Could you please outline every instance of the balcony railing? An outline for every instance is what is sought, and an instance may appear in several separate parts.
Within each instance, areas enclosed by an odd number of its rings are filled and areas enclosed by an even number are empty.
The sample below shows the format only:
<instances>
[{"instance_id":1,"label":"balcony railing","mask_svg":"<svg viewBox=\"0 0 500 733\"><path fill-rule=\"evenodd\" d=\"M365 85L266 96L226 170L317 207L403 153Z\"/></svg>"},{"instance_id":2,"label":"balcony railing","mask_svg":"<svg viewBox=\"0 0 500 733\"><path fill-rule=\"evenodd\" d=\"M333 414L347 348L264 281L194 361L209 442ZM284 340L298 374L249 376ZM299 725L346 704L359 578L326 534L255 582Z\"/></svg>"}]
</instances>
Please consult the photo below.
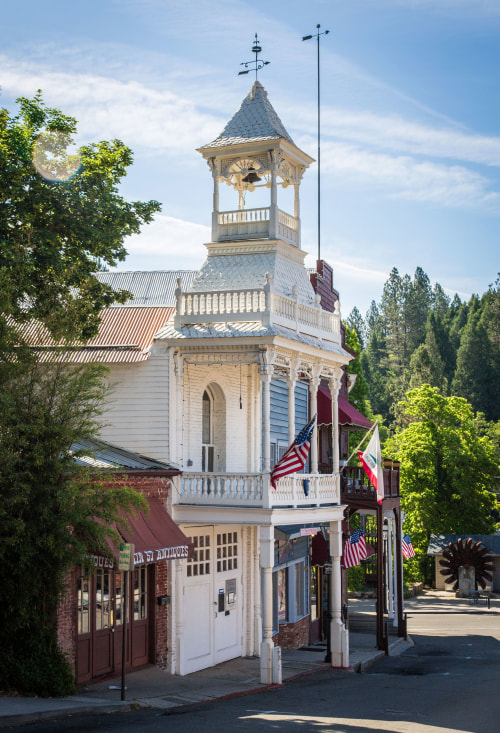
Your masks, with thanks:
<instances>
[{"instance_id":1,"label":"balcony railing","mask_svg":"<svg viewBox=\"0 0 500 733\"><path fill-rule=\"evenodd\" d=\"M347 466L342 469L340 476L341 498L343 502L360 499L377 501L377 496L376 491L371 483L362 467ZM385 459L384 462L383 472L384 476L384 498L398 498L400 494L399 492L400 474L400 462Z\"/></svg>"},{"instance_id":2,"label":"balcony railing","mask_svg":"<svg viewBox=\"0 0 500 733\"><path fill-rule=\"evenodd\" d=\"M316 474L293 474L280 479L275 490L270 486L269 474L208 473L186 472L178 477L178 489L176 503L196 505L267 508L280 507L322 506L340 504L340 495L338 477L331 474L324 475Z\"/></svg>"},{"instance_id":3,"label":"balcony railing","mask_svg":"<svg viewBox=\"0 0 500 733\"><path fill-rule=\"evenodd\" d=\"M271 236L271 207L263 207L263 208L235 210L216 213L216 229L214 233L214 241L219 241L258 238L266 238ZM299 246L299 220L295 217L288 214L278 209L274 235L296 246Z\"/></svg>"},{"instance_id":4,"label":"balcony railing","mask_svg":"<svg viewBox=\"0 0 500 733\"><path fill-rule=\"evenodd\" d=\"M180 287L176 294L177 299L175 321L175 327L191 324L220 322L253 321L261 322L267 326L274 324L281 325L298 332L303 332L339 344L341 340L340 314L338 310L333 313L323 310L319 304L299 303L296 297L290 297L260 289L242 289L226 291L217 291L181 292Z\"/></svg>"}]
</instances>

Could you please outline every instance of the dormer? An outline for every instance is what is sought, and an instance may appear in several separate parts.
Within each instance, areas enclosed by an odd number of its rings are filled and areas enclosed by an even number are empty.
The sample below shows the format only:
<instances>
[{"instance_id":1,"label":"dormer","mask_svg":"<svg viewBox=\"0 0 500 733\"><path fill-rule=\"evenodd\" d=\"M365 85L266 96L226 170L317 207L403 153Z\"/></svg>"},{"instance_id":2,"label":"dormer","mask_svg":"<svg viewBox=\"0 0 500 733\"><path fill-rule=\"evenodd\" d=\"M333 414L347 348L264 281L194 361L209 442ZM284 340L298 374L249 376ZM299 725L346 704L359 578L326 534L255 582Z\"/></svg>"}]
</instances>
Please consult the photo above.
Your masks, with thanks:
<instances>
[{"instance_id":1,"label":"dormer","mask_svg":"<svg viewBox=\"0 0 500 733\"><path fill-rule=\"evenodd\" d=\"M259 82L255 81L249 93L217 139L197 149L206 160L211 170L214 183L212 225L212 242L223 242L256 239L280 239L300 249L300 217L299 186L304 172L314 160L295 145L268 99L267 93ZM219 184L225 182L234 192L235 205L231 210L221 211L219 204ZM293 214L282 211L278 206L278 188L286 189L293 186ZM260 190L269 190L268 205L249 207L251 195Z\"/></svg>"}]
</instances>

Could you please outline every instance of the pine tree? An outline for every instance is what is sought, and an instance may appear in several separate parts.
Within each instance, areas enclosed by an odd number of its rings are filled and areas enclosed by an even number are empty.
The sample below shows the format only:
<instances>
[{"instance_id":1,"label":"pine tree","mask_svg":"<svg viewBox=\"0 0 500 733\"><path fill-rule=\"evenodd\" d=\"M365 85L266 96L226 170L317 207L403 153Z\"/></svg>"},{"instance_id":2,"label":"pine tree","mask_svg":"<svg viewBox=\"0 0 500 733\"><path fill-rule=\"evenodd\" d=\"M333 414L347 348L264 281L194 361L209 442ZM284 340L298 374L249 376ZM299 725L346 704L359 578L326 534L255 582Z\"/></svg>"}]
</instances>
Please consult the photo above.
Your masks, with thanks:
<instances>
[{"instance_id":1,"label":"pine tree","mask_svg":"<svg viewBox=\"0 0 500 733\"><path fill-rule=\"evenodd\" d=\"M470 314L466 325L463 330L457 356L457 363L455 375L452 384L452 394L468 399L476 412L483 412L488 420L495 419L495 409L491 401L491 395L495 393L495 373L487 331L481 322L481 312L476 308Z\"/></svg>"}]
</instances>

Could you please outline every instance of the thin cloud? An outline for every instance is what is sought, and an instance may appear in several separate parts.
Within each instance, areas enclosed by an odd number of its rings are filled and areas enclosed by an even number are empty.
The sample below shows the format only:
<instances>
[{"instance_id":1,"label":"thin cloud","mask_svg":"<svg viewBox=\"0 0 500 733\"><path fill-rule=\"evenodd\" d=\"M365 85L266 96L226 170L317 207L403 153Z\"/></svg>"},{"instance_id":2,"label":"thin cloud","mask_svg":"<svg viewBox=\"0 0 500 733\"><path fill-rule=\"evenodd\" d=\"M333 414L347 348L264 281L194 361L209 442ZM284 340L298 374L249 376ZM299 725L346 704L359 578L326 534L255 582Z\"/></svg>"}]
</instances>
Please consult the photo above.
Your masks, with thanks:
<instances>
[{"instance_id":1,"label":"thin cloud","mask_svg":"<svg viewBox=\"0 0 500 733\"><path fill-rule=\"evenodd\" d=\"M376 191L385 191L392 196L405 199L431 202L448 207L484 207L498 212L499 193L490 190L493 182L483 176L460 165L447 166L428 161L419 161L409 156L395 156L363 150L358 147L341 143L328 143L322 145L322 158L323 170L335 176L344 183L348 181L370 187Z\"/></svg>"}]
</instances>

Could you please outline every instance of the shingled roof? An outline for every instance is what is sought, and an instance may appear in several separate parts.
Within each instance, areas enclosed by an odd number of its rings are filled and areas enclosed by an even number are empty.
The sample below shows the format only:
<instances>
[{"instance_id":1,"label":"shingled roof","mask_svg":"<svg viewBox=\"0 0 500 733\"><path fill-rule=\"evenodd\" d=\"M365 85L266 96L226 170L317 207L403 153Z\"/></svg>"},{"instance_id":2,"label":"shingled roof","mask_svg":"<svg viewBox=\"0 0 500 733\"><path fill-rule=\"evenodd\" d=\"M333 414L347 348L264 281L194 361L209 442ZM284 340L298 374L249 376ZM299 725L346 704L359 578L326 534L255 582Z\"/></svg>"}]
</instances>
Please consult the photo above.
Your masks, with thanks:
<instances>
[{"instance_id":1,"label":"shingled roof","mask_svg":"<svg viewBox=\"0 0 500 733\"><path fill-rule=\"evenodd\" d=\"M294 143L268 99L267 93L259 81L255 81L249 93L243 101L240 107L217 138L211 142L201 147L200 150L221 147L249 142L257 142L262 140L285 139L294 145Z\"/></svg>"}]
</instances>

